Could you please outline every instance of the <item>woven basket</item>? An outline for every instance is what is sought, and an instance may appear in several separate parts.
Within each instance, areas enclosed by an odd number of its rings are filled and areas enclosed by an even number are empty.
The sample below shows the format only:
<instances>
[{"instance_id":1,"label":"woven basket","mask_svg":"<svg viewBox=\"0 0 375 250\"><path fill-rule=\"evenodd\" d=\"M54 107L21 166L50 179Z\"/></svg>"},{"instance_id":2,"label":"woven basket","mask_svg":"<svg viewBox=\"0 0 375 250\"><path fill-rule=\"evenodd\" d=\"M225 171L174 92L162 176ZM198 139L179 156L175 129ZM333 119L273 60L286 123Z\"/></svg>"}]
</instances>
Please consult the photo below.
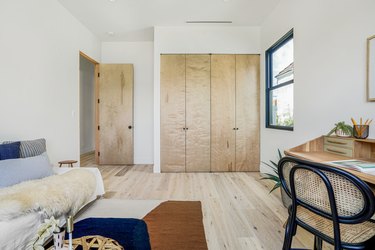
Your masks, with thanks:
<instances>
[{"instance_id":1,"label":"woven basket","mask_svg":"<svg viewBox=\"0 0 375 250\"><path fill-rule=\"evenodd\" d=\"M95 236L85 236L80 238L74 239L73 240L73 249L77 249L81 245L83 250L95 249L100 250L124 250L124 248L116 241L112 239L104 237L97 235L93 235ZM66 240L65 243L69 245L69 241Z\"/></svg>"}]
</instances>

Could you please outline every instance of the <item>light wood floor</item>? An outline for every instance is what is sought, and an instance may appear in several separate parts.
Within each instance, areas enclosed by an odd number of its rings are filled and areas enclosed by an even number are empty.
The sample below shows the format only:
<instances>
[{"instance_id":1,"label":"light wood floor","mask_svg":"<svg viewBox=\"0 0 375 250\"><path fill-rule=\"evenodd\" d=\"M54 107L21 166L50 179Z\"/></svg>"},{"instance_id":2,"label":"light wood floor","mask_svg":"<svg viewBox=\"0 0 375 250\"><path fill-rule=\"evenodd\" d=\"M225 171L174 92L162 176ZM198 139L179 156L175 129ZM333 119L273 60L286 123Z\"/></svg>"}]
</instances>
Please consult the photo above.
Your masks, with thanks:
<instances>
[{"instance_id":1,"label":"light wood floor","mask_svg":"<svg viewBox=\"0 0 375 250\"><path fill-rule=\"evenodd\" d=\"M284 235L283 225L287 218L287 212L280 200L279 192L268 193L272 183L261 180L259 173L171 173L153 174L151 165L115 166L102 165L98 167L102 173L107 193L105 198L127 199L198 200L202 202L205 231L209 249L215 250L226 249L254 249L277 250L281 249ZM298 229L297 235L293 241L293 247L301 247L312 249L313 239L311 235L302 229ZM86 155L81 158L81 166L96 166L93 155Z\"/></svg>"}]
</instances>

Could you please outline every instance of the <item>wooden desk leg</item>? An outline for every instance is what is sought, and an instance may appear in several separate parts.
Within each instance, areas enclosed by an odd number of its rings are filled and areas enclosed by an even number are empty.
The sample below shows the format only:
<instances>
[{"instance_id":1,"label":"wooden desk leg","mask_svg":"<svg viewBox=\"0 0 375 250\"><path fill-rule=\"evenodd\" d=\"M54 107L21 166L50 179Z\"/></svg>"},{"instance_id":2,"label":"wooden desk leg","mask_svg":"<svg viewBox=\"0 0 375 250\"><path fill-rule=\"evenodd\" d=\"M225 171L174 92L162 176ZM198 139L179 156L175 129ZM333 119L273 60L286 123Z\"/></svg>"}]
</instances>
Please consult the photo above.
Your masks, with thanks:
<instances>
[{"instance_id":1,"label":"wooden desk leg","mask_svg":"<svg viewBox=\"0 0 375 250\"><path fill-rule=\"evenodd\" d=\"M59 167L61 168L62 164L60 163Z\"/></svg>"}]
</instances>

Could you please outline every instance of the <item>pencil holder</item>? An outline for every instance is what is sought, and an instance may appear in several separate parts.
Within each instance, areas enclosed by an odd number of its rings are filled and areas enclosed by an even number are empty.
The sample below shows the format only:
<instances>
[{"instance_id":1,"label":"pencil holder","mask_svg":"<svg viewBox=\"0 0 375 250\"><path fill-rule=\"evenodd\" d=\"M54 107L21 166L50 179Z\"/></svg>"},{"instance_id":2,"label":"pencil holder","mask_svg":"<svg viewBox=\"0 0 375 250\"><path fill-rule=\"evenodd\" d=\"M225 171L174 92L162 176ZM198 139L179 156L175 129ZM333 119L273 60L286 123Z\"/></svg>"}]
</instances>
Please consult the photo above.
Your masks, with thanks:
<instances>
[{"instance_id":1,"label":"pencil holder","mask_svg":"<svg viewBox=\"0 0 375 250\"><path fill-rule=\"evenodd\" d=\"M369 125L354 125L353 128L353 136L358 139L366 139L369 135Z\"/></svg>"}]
</instances>

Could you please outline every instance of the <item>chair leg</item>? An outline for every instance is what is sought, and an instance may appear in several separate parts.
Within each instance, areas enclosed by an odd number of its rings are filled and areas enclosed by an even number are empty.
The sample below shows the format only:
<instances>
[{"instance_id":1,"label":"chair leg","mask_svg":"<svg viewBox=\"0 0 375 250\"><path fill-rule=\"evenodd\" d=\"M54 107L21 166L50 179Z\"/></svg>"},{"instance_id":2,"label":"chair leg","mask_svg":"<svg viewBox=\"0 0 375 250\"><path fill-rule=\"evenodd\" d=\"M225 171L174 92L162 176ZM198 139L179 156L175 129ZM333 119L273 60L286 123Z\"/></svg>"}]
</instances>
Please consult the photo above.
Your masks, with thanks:
<instances>
[{"instance_id":1,"label":"chair leg","mask_svg":"<svg viewBox=\"0 0 375 250\"><path fill-rule=\"evenodd\" d=\"M316 236L314 238L314 250L322 250L322 239Z\"/></svg>"},{"instance_id":2,"label":"chair leg","mask_svg":"<svg viewBox=\"0 0 375 250\"><path fill-rule=\"evenodd\" d=\"M282 250L290 250L291 248L293 236L295 235L296 229L297 226L295 221L290 218L288 219L288 223L285 230L284 242Z\"/></svg>"}]
</instances>

